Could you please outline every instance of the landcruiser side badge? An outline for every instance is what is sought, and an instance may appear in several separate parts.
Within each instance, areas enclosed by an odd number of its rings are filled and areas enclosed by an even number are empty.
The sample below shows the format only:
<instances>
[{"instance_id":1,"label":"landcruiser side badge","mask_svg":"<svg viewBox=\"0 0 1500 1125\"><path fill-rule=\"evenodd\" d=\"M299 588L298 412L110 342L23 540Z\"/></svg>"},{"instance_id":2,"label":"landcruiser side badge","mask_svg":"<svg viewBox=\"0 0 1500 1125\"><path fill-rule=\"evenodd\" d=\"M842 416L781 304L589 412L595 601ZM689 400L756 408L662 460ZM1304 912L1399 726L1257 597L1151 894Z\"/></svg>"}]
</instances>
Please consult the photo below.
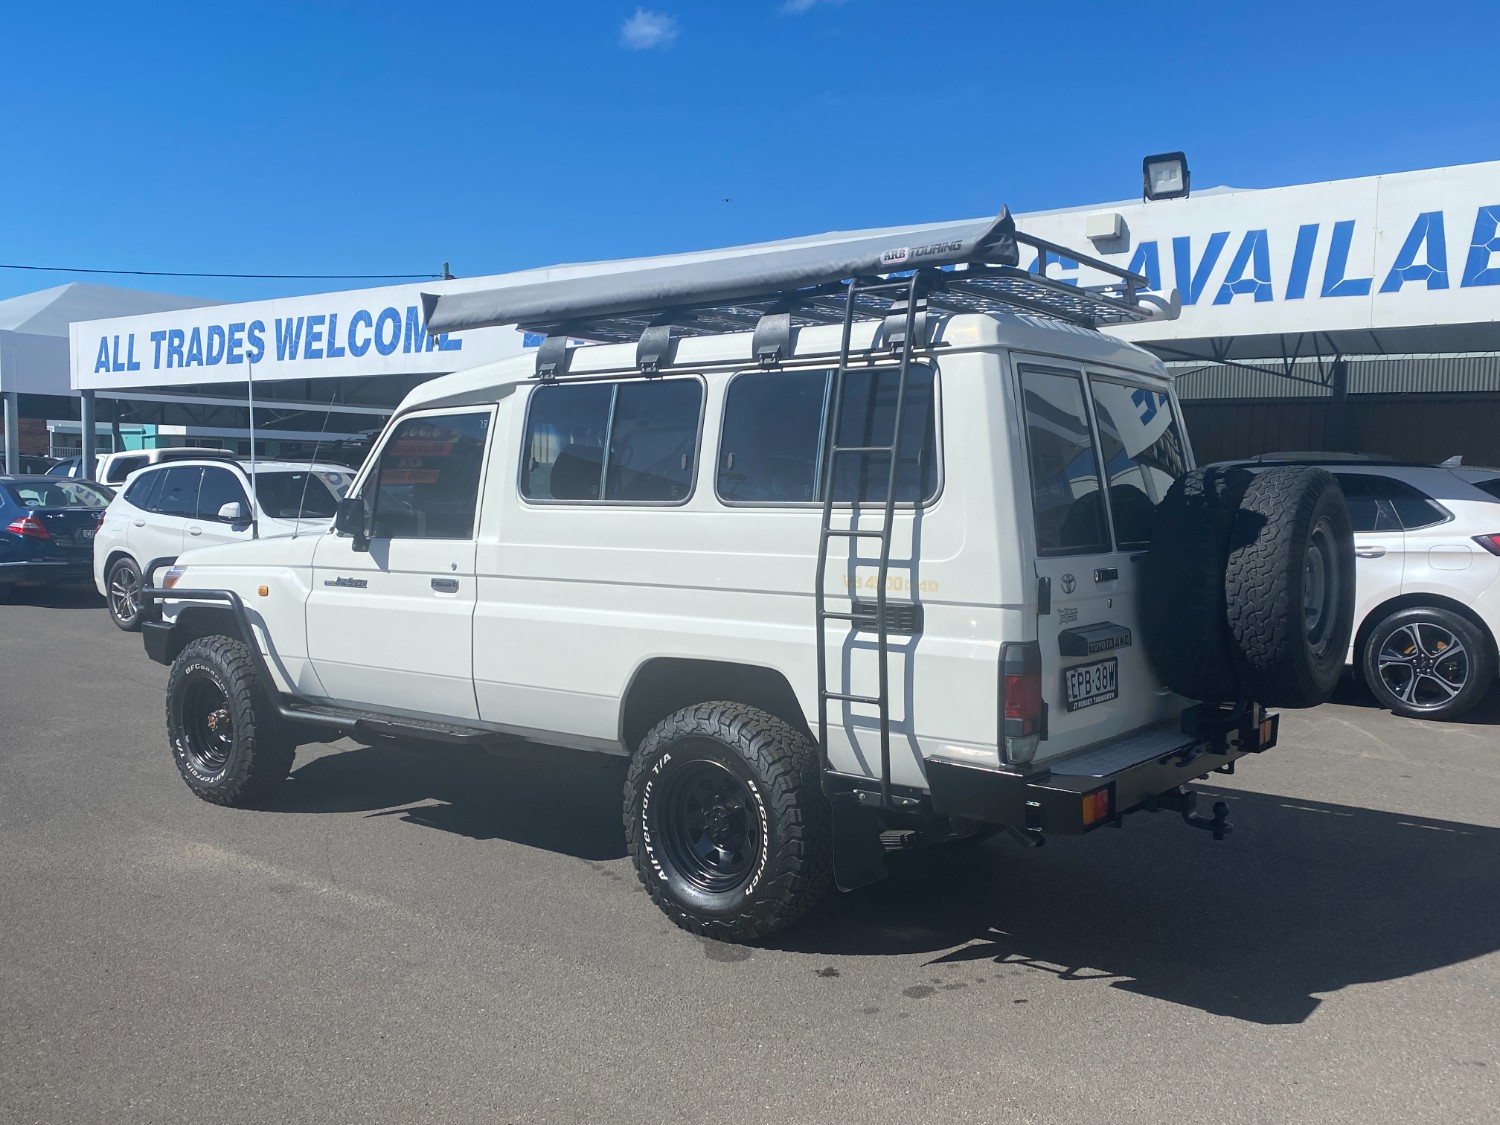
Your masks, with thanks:
<instances>
[{"instance_id":1,"label":"landcruiser side badge","mask_svg":"<svg viewBox=\"0 0 1500 1125\"><path fill-rule=\"evenodd\" d=\"M323 583L325 587L336 587L360 589L368 588L368 580L341 576L333 579L325 579Z\"/></svg>"}]
</instances>

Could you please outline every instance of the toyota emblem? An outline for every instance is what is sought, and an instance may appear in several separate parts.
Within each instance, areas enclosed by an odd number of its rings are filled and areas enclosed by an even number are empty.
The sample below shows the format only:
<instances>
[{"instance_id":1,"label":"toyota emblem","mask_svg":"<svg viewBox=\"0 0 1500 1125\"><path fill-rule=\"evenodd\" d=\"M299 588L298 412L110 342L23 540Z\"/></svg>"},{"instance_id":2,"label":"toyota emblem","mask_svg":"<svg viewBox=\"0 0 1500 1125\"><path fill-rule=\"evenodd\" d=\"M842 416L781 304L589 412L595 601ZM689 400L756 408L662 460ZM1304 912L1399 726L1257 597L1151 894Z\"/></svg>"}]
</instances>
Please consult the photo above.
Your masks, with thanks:
<instances>
[{"instance_id":1,"label":"toyota emblem","mask_svg":"<svg viewBox=\"0 0 1500 1125\"><path fill-rule=\"evenodd\" d=\"M1064 573L1061 577L1061 588L1065 594L1072 594L1076 588L1076 579L1072 573Z\"/></svg>"}]
</instances>

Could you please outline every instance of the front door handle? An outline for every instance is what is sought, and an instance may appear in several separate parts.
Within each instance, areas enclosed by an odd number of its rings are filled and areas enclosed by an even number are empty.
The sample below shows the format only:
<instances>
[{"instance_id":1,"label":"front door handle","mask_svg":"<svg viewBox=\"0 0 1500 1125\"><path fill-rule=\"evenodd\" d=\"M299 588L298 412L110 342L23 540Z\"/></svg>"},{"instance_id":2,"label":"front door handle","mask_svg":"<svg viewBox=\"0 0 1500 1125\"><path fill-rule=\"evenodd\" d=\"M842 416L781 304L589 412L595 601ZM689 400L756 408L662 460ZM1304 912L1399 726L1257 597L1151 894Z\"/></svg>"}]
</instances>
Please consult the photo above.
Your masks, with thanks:
<instances>
[{"instance_id":1,"label":"front door handle","mask_svg":"<svg viewBox=\"0 0 1500 1125\"><path fill-rule=\"evenodd\" d=\"M1386 554L1386 547L1370 546L1368 547L1360 547L1356 549L1356 556L1362 558L1380 558Z\"/></svg>"},{"instance_id":2,"label":"front door handle","mask_svg":"<svg viewBox=\"0 0 1500 1125\"><path fill-rule=\"evenodd\" d=\"M443 592L456 592L459 588L459 581L455 578L431 578L431 586L434 591Z\"/></svg>"},{"instance_id":3,"label":"front door handle","mask_svg":"<svg viewBox=\"0 0 1500 1125\"><path fill-rule=\"evenodd\" d=\"M200 536L202 533L202 528L197 526L188 527L188 534L195 536Z\"/></svg>"}]
</instances>

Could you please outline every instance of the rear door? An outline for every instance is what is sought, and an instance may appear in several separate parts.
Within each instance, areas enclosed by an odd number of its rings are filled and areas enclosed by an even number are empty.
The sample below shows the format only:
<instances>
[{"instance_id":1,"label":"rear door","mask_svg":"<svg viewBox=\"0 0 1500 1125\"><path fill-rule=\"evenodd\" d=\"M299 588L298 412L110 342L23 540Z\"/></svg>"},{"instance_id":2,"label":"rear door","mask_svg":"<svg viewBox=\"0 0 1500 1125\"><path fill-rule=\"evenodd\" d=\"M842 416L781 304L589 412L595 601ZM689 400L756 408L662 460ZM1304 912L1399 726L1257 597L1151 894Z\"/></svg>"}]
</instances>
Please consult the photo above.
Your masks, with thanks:
<instances>
[{"instance_id":1,"label":"rear door","mask_svg":"<svg viewBox=\"0 0 1500 1125\"><path fill-rule=\"evenodd\" d=\"M1136 602L1140 563L1148 546L1152 508L1188 463L1181 427L1164 387L1120 375L1092 372L1051 360L1019 364L1037 555L1036 570L1050 596L1050 612L1038 617L1047 735L1037 754L1041 759L1121 735L1172 714L1177 704L1155 677L1142 646Z\"/></svg>"},{"instance_id":2,"label":"rear door","mask_svg":"<svg viewBox=\"0 0 1500 1125\"><path fill-rule=\"evenodd\" d=\"M1401 593L1405 579L1406 551L1406 536L1383 479L1366 473L1334 473L1345 495L1350 513L1355 545L1356 562L1355 631L1376 607Z\"/></svg>"},{"instance_id":3,"label":"rear door","mask_svg":"<svg viewBox=\"0 0 1500 1125\"><path fill-rule=\"evenodd\" d=\"M175 466L152 471L162 475L161 485L149 494L150 509L134 512L127 533L127 545L148 582L154 585L160 571L171 564L184 549L187 523L195 515L202 470L199 466Z\"/></svg>"}]
</instances>

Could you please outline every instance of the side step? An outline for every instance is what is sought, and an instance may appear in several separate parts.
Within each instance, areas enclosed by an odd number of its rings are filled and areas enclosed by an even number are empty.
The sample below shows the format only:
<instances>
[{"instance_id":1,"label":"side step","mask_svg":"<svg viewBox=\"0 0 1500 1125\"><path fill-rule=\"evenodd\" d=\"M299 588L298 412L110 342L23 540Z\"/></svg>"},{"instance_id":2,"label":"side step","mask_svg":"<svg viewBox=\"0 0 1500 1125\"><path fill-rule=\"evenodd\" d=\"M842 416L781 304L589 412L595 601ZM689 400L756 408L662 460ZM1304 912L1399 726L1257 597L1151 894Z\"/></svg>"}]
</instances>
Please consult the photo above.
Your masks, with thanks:
<instances>
[{"instance_id":1,"label":"side step","mask_svg":"<svg viewBox=\"0 0 1500 1125\"><path fill-rule=\"evenodd\" d=\"M505 736L492 731L449 723L326 705L294 704L280 708L283 719L341 729L358 737L412 740L460 745L477 746L502 740Z\"/></svg>"}]
</instances>

